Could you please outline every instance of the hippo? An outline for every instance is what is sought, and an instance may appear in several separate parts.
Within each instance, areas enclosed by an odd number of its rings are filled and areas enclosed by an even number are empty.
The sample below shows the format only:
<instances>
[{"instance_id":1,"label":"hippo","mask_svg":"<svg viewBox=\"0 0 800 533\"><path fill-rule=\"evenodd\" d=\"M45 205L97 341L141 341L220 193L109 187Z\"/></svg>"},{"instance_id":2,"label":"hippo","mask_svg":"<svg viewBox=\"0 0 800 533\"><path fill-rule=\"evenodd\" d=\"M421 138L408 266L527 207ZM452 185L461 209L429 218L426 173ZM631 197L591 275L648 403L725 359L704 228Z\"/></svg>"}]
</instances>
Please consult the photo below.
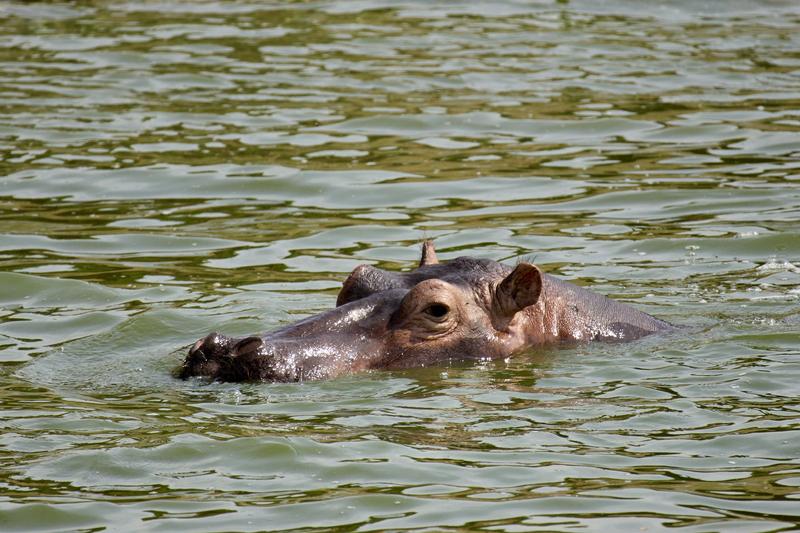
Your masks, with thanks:
<instances>
[{"instance_id":1,"label":"hippo","mask_svg":"<svg viewBox=\"0 0 800 533\"><path fill-rule=\"evenodd\" d=\"M511 267L488 259L460 257L445 263L439 263L432 241L424 241L418 268L404 273L389 272L364 264L356 267L344 282L338 296L335 308L259 336L232 338L214 332L199 340L192 346L177 373L181 379L198 376L229 382L252 381L287 382L323 379L370 369L398 369L442 364L457 360L506 358L527 348L567 342L604 341L628 341L674 328L671 324L645 313L544 273L536 265L522 261Z\"/></svg>"}]
</instances>

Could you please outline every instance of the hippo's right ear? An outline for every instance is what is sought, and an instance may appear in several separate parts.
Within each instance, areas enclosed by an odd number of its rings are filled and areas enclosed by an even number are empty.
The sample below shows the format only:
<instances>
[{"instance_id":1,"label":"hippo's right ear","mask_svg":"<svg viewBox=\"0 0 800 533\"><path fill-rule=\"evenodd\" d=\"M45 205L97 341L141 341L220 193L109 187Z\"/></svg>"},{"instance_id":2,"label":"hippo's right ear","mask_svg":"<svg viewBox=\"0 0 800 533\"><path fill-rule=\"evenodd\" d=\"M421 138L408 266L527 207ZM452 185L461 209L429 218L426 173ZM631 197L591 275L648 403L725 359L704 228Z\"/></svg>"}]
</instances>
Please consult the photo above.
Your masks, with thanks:
<instances>
[{"instance_id":1,"label":"hippo's right ear","mask_svg":"<svg viewBox=\"0 0 800 533\"><path fill-rule=\"evenodd\" d=\"M509 320L518 312L526 307L533 305L538 301L542 290L542 274L538 267L529 263L522 262L496 287L493 300L493 313L500 321Z\"/></svg>"}]
</instances>

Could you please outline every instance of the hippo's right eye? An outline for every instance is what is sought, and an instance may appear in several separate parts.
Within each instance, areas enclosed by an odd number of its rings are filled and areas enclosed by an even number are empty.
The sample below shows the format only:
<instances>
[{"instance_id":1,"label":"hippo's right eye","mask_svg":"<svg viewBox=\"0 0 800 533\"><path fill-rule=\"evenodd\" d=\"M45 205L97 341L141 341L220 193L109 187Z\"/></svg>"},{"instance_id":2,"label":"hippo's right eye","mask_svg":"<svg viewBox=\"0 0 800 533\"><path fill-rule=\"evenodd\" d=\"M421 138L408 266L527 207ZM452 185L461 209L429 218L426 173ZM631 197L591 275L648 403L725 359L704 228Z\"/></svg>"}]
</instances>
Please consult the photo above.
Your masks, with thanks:
<instances>
[{"instance_id":1,"label":"hippo's right eye","mask_svg":"<svg viewBox=\"0 0 800 533\"><path fill-rule=\"evenodd\" d=\"M447 315L450 310L448 306L444 304L440 303L433 303L426 308L423 312L431 317L435 319L442 319Z\"/></svg>"}]
</instances>

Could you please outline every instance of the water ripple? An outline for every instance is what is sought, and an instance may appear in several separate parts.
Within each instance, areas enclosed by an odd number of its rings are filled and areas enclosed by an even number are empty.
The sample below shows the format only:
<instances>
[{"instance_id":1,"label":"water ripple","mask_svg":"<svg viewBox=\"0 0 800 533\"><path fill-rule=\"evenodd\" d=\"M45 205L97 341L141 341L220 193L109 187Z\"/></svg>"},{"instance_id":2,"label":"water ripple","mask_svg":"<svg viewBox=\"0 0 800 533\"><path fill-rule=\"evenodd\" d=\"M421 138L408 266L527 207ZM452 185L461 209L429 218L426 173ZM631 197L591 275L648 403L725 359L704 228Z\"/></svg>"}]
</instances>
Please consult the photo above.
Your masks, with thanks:
<instances>
[{"instance_id":1,"label":"water ripple","mask_svg":"<svg viewBox=\"0 0 800 533\"><path fill-rule=\"evenodd\" d=\"M650 6L628 0L494 3L363 0L299 3L170 0L86 5L6 2L0 9L0 449L3 530L180 530L397 529L533 531L665 529L759 531L798 528L798 379L800 167L800 10L793 1L675 0ZM357 375L318 384L226 384L175 380L171 373L192 341L214 330L237 336L267 330L333 306L341 280L359 263L409 270L418 260L418 242L434 237L441 260L470 255L508 261L531 260L546 270L682 325L678 334L628 345L591 345L532 351L511 359Z\"/></svg>"}]
</instances>

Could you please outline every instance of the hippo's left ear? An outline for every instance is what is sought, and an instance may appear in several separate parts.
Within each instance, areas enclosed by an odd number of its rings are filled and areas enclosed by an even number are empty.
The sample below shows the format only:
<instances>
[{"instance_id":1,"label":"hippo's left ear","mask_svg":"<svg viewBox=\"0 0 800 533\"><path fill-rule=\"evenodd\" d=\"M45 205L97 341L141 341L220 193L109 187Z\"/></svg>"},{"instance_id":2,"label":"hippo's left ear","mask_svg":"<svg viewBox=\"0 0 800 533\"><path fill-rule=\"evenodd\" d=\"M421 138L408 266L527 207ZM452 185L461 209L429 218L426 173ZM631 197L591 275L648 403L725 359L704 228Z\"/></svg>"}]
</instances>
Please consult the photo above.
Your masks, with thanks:
<instances>
[{"instance_id":1,"label":"hippo's left ear","mask_svg":"<svg viewBox=\"0 0 800 533\"><path fill-rule=\"evenodd\" d=\"M542 289L542 274L538 267L529 263L522 262L496 287L493 302L493 311L497 318L509 320L519 311L538 302Z\"/></svg>"},{"instance_id":2,"label":"hippo's left ear","mask_svg":"<svg viewBox=\"0 0 800 533\"><path fill-rule=\"evenodd\" d=\"M439 262L435 250L434 245L432 240L425 240L422 246L421 257L419 264L419 268L420 267L431 265L439 264Z\"/></svg>"}]
</instances>

